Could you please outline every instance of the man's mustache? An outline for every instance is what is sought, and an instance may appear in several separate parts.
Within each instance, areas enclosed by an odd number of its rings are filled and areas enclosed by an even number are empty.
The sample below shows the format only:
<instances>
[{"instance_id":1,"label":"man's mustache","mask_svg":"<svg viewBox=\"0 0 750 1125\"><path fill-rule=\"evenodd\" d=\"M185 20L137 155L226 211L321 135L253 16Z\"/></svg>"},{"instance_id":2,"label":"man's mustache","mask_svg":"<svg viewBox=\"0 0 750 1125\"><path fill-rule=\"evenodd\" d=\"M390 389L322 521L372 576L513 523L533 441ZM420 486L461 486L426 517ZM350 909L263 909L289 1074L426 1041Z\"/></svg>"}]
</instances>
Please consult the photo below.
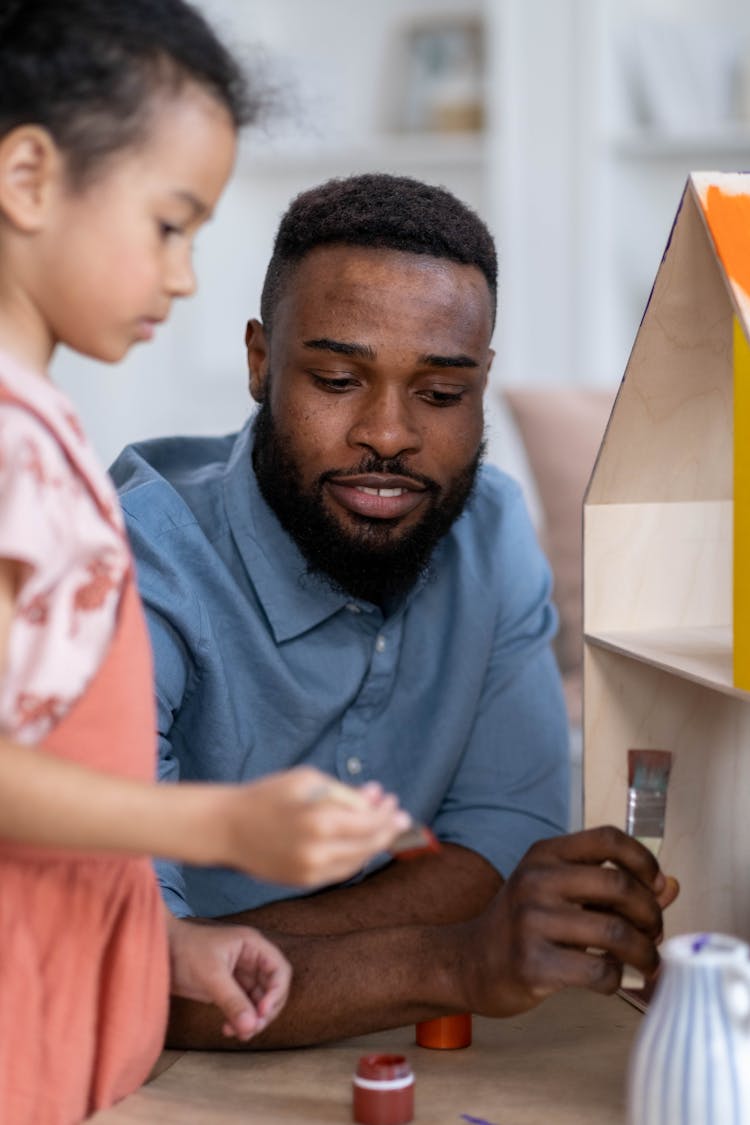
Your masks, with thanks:
<instances>
[{"instance_id":1,"label":"man's mustache","mask_svg":"<svg viewBox=\"0 0 750 1125\"><path fill-rule=\"evenodd\" d=\"M401 477L413 481L426 490L435 493L440 492L440 486L430 478L407 467L401 458L383 459L375 457L369 457L360 462L357 466L343 469L333 469L325 471L318 479L319 486L331 479L341 480L350 477L372 474L378 474Z\"/></svg>"}]
</instances>

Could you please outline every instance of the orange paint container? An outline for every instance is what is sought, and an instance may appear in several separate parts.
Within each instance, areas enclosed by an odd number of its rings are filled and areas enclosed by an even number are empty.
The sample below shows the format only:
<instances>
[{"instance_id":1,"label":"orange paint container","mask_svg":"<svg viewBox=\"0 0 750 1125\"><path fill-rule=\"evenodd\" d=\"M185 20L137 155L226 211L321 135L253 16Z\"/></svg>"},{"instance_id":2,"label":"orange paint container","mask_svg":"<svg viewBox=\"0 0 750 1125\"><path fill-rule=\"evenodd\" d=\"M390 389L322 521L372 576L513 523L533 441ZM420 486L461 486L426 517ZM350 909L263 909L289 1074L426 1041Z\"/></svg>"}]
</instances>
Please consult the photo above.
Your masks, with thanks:
<instances>
[{"instance_id":1,"label":"orange paint container","mask_svg":"<svg viewBox=\"0 0 750 1125\"><path fill-rule=\"evenodd\" d=\"M360 1057L353 1079L353 1121L361 1125L406 1125L414 1118L414 1076L408 1060L403 1055L375 1054Z\"/></svg>"},{"instance_id":2,"label":"orange paint container","mask_svg":"<svg viewBox=\"0 0 750 1125\"><path fill-rule=\"evenodd\" d=\"M416 1026L416 1041L419 1046L435 1049L454 1049L468 1047L472 1041L472 1017L470 1012L458 1015L442 1017L419 1022Z\"/></svg>"}]
</instances>

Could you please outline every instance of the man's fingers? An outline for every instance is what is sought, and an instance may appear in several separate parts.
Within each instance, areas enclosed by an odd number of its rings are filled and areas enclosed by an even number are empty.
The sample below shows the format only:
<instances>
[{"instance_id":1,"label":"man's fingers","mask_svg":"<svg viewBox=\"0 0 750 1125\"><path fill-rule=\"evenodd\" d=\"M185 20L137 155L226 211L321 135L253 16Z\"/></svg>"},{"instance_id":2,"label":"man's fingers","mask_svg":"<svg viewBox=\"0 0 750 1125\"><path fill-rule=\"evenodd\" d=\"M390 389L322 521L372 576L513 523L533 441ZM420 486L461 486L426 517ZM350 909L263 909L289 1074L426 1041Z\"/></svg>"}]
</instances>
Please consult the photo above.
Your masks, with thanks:
<instances>
[{"instance_id":1,"label":"man's fingers","mask_svg":"<svg viewBox=\"0 0 750 1125\"><path fill-rule=\"evenodd\" d=\"M615 957L595 949L574 948L552 944L538 945L531 956L527 957L522 965L517 966L513 975L515 980L535 1004L565 988L578 988L589 989L606 994L614 993L620 984L622 965Z\"/></svg>"},{"instance_id":2,"label":"man's fingers","mask_svg":"<svg viewBox=\"0 0 750 1125\"><path fill-rule=\"evenodd\" d=\"M665 876L665 888L658 897L658 902L663 911L678 897L680 890L680 886L678 880L672 875Z\"/></svg>"},{"instance_id":3,"label":"man's fingers","mask_svg":"<svg viewBox=\"0 0 750 1125\"><path fill-rule=\"evenodd\" d=\"M600 866L608 861L628 870L641 882L659 894L664 892L665 879L653 854L633 837L611 825L588 829L536 843L527 853L528 860Z\"/></svg>"},{"instance_id":4,"label":"man's fingers","mask_svg":"<svg viewBox=\"0 0 750 1125\"><path fill-rule=\"evenodd\" d=\"M625 869L611 865L599 866L564 864L539 864L529 861L515 872L510 882L516 903L530 909L539 908L552 912L570 905L585 907L619 914L644 932L656 937L662 931L662 915L658 900L653 891Z\"/></svg>"},{"instance_id":5,"label":"man's fingers","mask_svg":"<svg viewBox=\"0 0 750 1125\"><path fill-rule=\"evenodd\" d=\"M593 949L601 950L617 962L627 962L649 975L658 969L659 959L654 940L617 913L609 913L570 907L549 911L537 910L530 914L527 924L534 936L529 939L530 955L525 963L536 972L548 960L555 961L562 952L577 948L582 951Z\"/></svg>"},{"instance_id":6,"label":"man's fingers","mask_svg":"<svg viewBox=\"0 0 750 1125\"><path fill-rule=\"evenodd\" d=\"M546 987L544 982L534 988L534 992L538 994L540 999L552 991L558 991L564 987L577 987L589 989L604 994L614 993L620 985L622 966L618 961L608 956L592 952L563 949L558 951L557 961L553 974L551 973L546 992L541 991Z\"/></svg>"}]
</instances>

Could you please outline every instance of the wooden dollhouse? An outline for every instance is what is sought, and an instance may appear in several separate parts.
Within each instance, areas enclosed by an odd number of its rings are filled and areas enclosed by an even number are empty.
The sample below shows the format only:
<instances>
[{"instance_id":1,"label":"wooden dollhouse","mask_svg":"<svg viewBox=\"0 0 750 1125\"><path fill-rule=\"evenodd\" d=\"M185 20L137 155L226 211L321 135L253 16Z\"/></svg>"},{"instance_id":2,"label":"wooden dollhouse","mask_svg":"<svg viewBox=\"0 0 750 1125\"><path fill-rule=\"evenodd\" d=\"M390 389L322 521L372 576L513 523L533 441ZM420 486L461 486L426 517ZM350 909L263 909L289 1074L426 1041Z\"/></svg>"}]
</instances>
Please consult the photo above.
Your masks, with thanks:
<instances>
[{"instance_id":1,"label":"wooden dollhouse","mask_svg":"<svg viewBox=\"0 0 750 1125\"><path fill-rule=\"evenodd\" d=\"M665 916L666 934L711 929L750 939L750 174L694 174L689 178L605 434L584 503L584 783L586 824L625 824L628 748L663 748L674 752L660 865L680 880L681 894Z\"/></svg>"}]
</instances>

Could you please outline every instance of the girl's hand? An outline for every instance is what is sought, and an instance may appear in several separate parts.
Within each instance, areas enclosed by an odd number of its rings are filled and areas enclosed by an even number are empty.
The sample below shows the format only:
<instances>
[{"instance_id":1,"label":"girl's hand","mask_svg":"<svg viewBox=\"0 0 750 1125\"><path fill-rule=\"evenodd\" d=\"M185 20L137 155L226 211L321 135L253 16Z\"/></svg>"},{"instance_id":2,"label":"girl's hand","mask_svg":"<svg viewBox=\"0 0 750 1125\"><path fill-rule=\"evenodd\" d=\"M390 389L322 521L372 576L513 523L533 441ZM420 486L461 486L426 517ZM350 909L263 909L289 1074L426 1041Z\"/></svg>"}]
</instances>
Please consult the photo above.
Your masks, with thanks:
<instances>
[{"instance_id":1,"label":"girl's hand","mask_svg":"<svg viewBox=\"0 0 750 1125\"><path fill-rule=\"evenodd\" d=\"M224 789L227 807L223 822L227 833L226 848L228 852L220 862L237 867L265 880L306 887L340 881L354 874L372 857L386 850L395 837L412 823L409 815L399 808L395 796L384 793L379 783L369 783L356 790L311 767L300 767L289 771L273 774L233 790Z\"/></svg>"},{"instance_id":2,"label":"girl's hand","mask_svg":"<svg viewBox=\"0 0 750 1125\"><path fill-rule=\"evenodd\" d=\"M280 950L255 930L246 926L224 925L178 919L169 914L168 923L171 980L170 987L174 995L216 1005L225 1015L223 1034L247 1040L265 1028L281 1011L288 995L292 969Z\"/></svg>"}]
</instances>

